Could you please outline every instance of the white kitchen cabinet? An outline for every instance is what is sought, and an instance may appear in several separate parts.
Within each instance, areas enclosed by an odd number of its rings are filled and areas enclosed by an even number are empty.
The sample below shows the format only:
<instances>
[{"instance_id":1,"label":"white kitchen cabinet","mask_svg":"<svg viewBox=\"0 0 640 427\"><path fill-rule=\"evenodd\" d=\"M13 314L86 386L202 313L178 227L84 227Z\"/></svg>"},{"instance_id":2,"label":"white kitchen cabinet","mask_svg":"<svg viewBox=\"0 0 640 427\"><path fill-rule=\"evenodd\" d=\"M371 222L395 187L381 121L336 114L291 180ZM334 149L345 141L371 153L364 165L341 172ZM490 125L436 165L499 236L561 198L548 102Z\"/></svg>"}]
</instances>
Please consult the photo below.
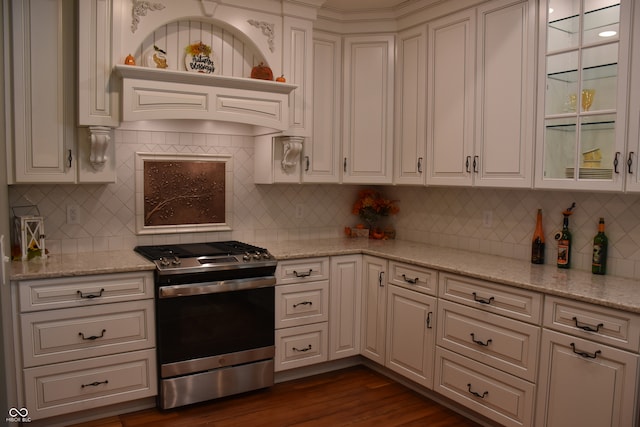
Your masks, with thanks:
<instances>
[{"instance_id":1,"label":"white kitchen cabinet","mask_svg":"<svg viewBox=\"0 0 640 427\"><path fill-rule=\"evenodd\" d=\"M342 183L378 184L390 184L392 180L393 154L393 124L395 48L393 35L363 35L344 37L343 112L343 133L342 142L343 146Z\"/></svg>"},{"instance_id":2,"label":"white kitchen cabinet","mask_svg":"<svg viewBox=\"0 0 640 427\"><path fill-rule=\"evenodd\" d=\"M303 146L302 169L302 180L306 183L338 183L340 179L341 155L341 122L342 100L342 38L332 34L314 31L313 40L313 129L311 138L306 139Z\"/></svg>"},{"instance_id":3,"label":"white kitchen cabinet","mask_svg":"<svg viewBox=\"0 0 640 427\"><path fill-rule=\"evenodd\" d=\"M329 360L358 355L360 351L361 330L362 292L362 255L346 255L331 258L330 265L330 304L329 327Z\"/></svg>"},{"instance_id":4,"label":"white kitchen cabinet","mask_svg":"<svg viewBox=\"0 0 640 427\"><path fill-rule=\"evenodd\" d=\"M329 284L329 257L324 257L279 261L276 271L275 308L275 371L277 372L327 361L329 353L329 299L330 295Z\"/></svg>"},{"instance_id":5,"label":"white kitchen cabinet","mask_svg":"<svg viewBox=\"0 0 640 427\"><path fill-rule=\"evenodd\" d=\"M287 135L291 135L307 137L311 136L312 128L312 111L313 46L313 34L312 21L285 15L283 19L283 31L284 35L283 42L283 73L288 83L296 85L296 89L292 91L289 97L289 119Z\"/></svg>"},{"instance_id":6,"label":"white kitchen cabinet","mask_svg":"<svg viewBox=\"0 0 640 427\"><path fill-rule=\"evenodd\" d=\"M628 123L627 156L626 169L627 174L626 179L626 191L640 192L640 96L629 96ZM636 94L640 93L640 49L636 48L640 45L640 9L637 5L633 7L632 30L632 39L631 44L633 47L631 51L630 94Z\"/></svg>"},{"instance_id":7,"label":"white kitchen cabinet","mask_svg":"<svg viewBox=\"0 0 640 427\"><path fill-rule=\"evenodd\" d=\"M22 351L16 362L16 370L21 379L17 380L21 405L28 408L30 417L37 420L102 406L131 401L157 395L157 376L156 369L153 273L140 272L19 281L13 284L14 299L19 303L13 332Z\"/></svg>"},{"instance_id":8,"label":"white kitchen cabinet","mask_svg":"<svg viewBox=\"0 0 640 427\"><path fill-rule=\"evenodd\" d=\"M435 346L436 298L434 297L393 285L389 285L387 292L387 321L385 366L392 370L401 374L419 384L431 389L433 388L434 357Z\"/></svg>"},{"instance_id":9,"label":"white kitchen cabinet","mask_svg":"<svg viewBox=\"0 0 640 427\"><path fill-rule=\"evenodd\" d=\"M427 38L425 24L399 33L397 37L397 52L396 69L398 76L396 83L394 158L394 184L403 184L424 185L425 181L424 175L426 146L426 60L427 50L426 46Z\"/></svg>"},{"instance_id":10,"label":"white kitchen cabinet","mask_svg":"<svg viewBox=\"0 0 640 427\"><path fill-rule=\"evenodd\" d=\"M540 326L542 314L542 295L535 292L449 273L439 272L437 345L434 390L503 425L510 426L532 425L533 420L540 340Z\"/></svg>"},{"instance_id":11,"label":"white kitchen cabinet","mask_svg":"<svg viewBox=\"0 0 640 427\"><path fill-rule=\"evenodd\" d=\"M385 276L388 270L388 261L380 258L364 255L363 260L362 289L362 333L361 354L366 357L384 366L385 359L386 321L386 301L387 285Z\"/></svg>"},{"instance_id":12,"label":"white kitchen cabinet","mask_svg":"<svg viewBox=\"0 0 640 427\"><path fill-rule=\"evenodd\" d=\"M429 103L427 109L427 185L471 185L497 187L530 187L533 179L532 155L533 151L534 124L531 119L534 111L535 16L535 3L527 1L499 0L485 3L476 8L465 10L428 23L428 54L427 89Z\"/></svg>"},{"instance_id":13,"label":"white kitchen cabinet","mask_svg":"<svg viewBox=\"0 0 640 427\"><path fill-rule=\"evenodd\" d=\"M640 358L640 316L635 314L556 297L547 297L545 304L540 361L540 372L536 416L536 426L554 427L566 425L599 426L627 426L636 425L638 418L638 378Z\"/></svg>"},{"instance_id":14,"label":"white kitchen cabinet","mask_svg":"<svg viewBox=\"0 0 640 427\"><path fill-rule=\"evenodd\" d=\"M538 67L538 104L537 125L538 143L536 153L536 188L596 190L623 190L626 175L633 181L633 165L631 175L627 169L627 160L634 161L638 150L632 141L626 153L628 93L632 1L608 0L597 2L547 0L540 2L539 54ZM637 120L637 116L629 119Z\"/></svg>"},{"instance_id":15,"label":"white kitchen cabinet","mask_svg":"<svg viewBox=\"0 0 640 427\"><path fill-rule=\"evenodd\" d=\"M13 156L8 156L8 183L73 183L76 179L76 164L77 158L75 120L75 86L76 82L74 38L75 34L75 3L61 0L13 0L11 4L11 35L6 34L6 39L12 41L12 86L11 103L7 107L7 111L14 115L12 124L13 134L8 139Z\"/></svg>"}]
</instances>

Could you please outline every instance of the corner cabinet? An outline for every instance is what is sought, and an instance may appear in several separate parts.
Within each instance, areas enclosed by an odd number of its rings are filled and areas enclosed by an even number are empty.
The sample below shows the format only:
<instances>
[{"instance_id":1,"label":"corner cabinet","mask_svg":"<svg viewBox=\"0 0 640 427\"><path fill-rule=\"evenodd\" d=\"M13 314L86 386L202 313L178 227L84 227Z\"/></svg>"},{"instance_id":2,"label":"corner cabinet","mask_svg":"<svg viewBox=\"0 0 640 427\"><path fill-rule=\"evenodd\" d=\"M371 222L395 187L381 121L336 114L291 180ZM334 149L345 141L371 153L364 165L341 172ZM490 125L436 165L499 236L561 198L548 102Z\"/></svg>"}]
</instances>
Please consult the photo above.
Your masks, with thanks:
<instances>
[{"instance_id":1,"label":"corner cabinet","mask_svg":"<svg viewBox=\"0 0 640 427\"><path fill-rule=\"evenodd\" d=\"M536 188L606 190L623 190L627 176L633 181L633 169L637 167L637 148L630 142L628 154L626 145L628 88L632 1L609 0L598 2L549 0L540 2L540 12L538 120L538 145L536 156Z\"/></svg>"},{"instance_id":2,"label":"corner cabinet","mask_svg":"<svg viewBox=\"0 0 640 427\"><path fill-rule=\"evenodd\" d=\"M476 8L465 10L428 23L427 92L430 96L427 111L427 171L426 184L431 185L449 185L499 187L531 187L533 179L534 107L535 67L535 1L499 0L485 3Z\"/></svg>"},{"instance_id":3,"label":"corner cabinet","mask_svg":"<svg viewBox=\"0 0 640 427\"><path fill-rule=\"evenodd\" d=\"M354 356L360 354L361 314L362 300L361 295L362 255L347 255L331 258L330 265L330 305L329 328L329 361L350 356Z\"/></svg>"},{"instance_id":4,"label":"corner cabinet","mask_svg":"<svg viewBox=\"0 0 640 427\"><path fill-rule=\"evenodd\" d=\"M393 119L394 91L395 39L393 35L374 35L370 36L348 36L344 38L344 68L343 137L342 182L354 184L390 184L392 180L393 154Z\"/></svg>"}]
</instances>

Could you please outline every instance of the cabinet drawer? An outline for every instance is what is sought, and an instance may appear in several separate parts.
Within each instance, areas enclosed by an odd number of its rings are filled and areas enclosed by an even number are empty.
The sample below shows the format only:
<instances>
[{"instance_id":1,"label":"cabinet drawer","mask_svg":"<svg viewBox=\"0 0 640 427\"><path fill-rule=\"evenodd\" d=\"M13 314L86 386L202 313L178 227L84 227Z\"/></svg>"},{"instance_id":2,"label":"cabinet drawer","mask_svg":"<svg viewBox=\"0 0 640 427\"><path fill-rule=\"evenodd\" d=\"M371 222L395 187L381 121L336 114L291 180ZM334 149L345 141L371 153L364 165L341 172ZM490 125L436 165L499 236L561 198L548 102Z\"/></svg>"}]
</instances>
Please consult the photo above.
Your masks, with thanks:
<instances>
[{"instance_id":1,"label":"cabinet drawer","mask_svg":"<svg viewBox=\"0 0 640 427\"><path fill-rule=\"evenodd\" d=\"M438 319L438 345L527 380L534 381L536 376L537 359L540 336L540 328L532 325L447 301L440 301Z\"/></svg>"},{"instance_id":2,"label":"cabinet drawer","mask_svg":"<svg viewBox=\"0 0 640 427\"><path fill-rule=\"evenodd\" d=\"M436 352L436 374L434 390L451 399L505 426L519 427L532 425L535 394L535 388L533 384L444 349L437 347Z\"/></svg>"},{"instance_id":3,"label":"cabinet drawer","mask_svg":"<svg viewBox=\"0 0 640 427\"><path fill-rule=\"evenodd\" d=\"M329 281L324 281L286 285L278 285L275 289L275 311L276 315L275 324L276 329L287 327L304 325L314 323L328 321Z\"/></svg>"},{"instance_id":4,"label":"cabinet drawer","mask_svg":"<svg viewBox=\"0 0 640 427\"><path fill-rule=\"evenodd\" d=\"M326 361L328 360L328 324L326 322L316 324L300 326L290 328L275 330L275 337L276 347L275 358L275 371L282 371L288 369L296 368Z\"/></svg>"},{"instance_id":5,"label":"cabinet drawer","mask_svg":"<svg viewBox=\"0 0 640 427\"><path fill-rule=\"evenodd\" d=\"M152 272L129 273L103 275L20 281L18 285L21 312L50 309L64 308L154 298L154 281Z\"/></svg>"},{"instance_id":6,"label":"cabinet drawer","mask_svg":"<svg viewBox=\"0 0 640 427\"><path fill-rule=\"evenodd\" d=\"M392 284L410 289L419 292L435 296L437 292L437 271L402 263L390 261L389 264L389 272L390 270L389 282Z\"/></svg>"},{"instance_id":7,"label":"cabinet drawer","mask_svg":"<svg viewBox=\"0 0 640 427\"><path fill-rule=\"evenodd\" d=\"M26 406L29 410L29 416L33 419L37 419L64 414L156 395L157 387L155 349L140 351L26 369L24 371Z\"/></svg>"},{"instance_id":8,"label":"cabinet drawer","mask_svg":"<svg viewBox=\"0 0 640 427\"><path fill-rule=\"evenodd\" d=\"M574 335L636 352L640 351L640 316L630 313L590 304L553 297L547 297L545 301L544 314L544 323L545 327Z\"/></svg>"},{"instance_id":9,"label":"cabinet drawer","mask_svg":"<svg viewBox=\"0 0 640 427\"><path fill-rule=\"evenodd\" d=\"M542 304L542 295L534 292L485 281L447 273L439 273L439 297L480 309L516 319L538 324L541 322Z\"/></svg>"},{"instance_id":10,"label":"cabinet drawer","mask_svg":"<svg viewBox=\"0 0 640 427\"><path fill-rule=\"evenodd\" d=\"M283 284L297 283L323 280L328 280L329 276L329 257L323 257L321 258L312 258L293 260L279 261L276 272L277 284Z\"/></svg>"},{"instance_id":11,"label":"cabinet drawer","mask_svg":"<svg viewBox=\"0 0 640 427\"><path fill-rule=\"evenodd\" d=\"M24 366L29 367L129 351L151 348L155 346L154 309L154 300L144 300L125 303L28 313L20 315L21 323Z\"/></svg>"}]
</instances>

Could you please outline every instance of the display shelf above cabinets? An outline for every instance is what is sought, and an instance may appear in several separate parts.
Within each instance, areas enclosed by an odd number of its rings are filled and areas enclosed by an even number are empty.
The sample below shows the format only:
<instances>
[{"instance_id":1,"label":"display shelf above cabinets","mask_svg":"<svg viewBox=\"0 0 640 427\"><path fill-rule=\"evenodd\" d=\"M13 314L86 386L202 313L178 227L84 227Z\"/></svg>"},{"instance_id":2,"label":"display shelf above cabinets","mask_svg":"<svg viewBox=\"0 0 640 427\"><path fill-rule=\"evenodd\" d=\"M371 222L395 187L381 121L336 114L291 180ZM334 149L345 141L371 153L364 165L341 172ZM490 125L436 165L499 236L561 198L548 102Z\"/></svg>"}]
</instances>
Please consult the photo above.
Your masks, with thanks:
<instances>
[{"instance_id":1,"label":"display shelf above cabinets","mask_svg":"<svg viewBox=\"0 0 640 427\"><path fill-rule=\"evenodd\" d=\"M549 0L540 4L541 27L540 32L538 115L538 145L536 149L536 163L535 186L539 188L600 190L621 191L624 187L626 171L624 166L626 145L625 138L629 49L629 1L605 0L597 3L578 0L567 1Z\"/></svg>"}]
</instances>

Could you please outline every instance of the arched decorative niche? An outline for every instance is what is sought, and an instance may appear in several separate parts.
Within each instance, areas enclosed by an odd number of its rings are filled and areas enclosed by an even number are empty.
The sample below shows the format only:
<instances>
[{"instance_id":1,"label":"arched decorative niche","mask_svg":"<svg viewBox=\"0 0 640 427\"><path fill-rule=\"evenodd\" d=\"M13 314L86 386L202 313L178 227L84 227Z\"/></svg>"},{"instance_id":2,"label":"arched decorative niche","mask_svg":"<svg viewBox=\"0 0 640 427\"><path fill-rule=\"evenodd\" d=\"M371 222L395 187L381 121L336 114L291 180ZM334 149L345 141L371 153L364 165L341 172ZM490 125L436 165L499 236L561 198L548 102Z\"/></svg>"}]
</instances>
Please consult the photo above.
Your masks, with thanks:
<instances>
[{"instance_id":1,"label":"arched decorative niche","mask_svg":"<svg viewBox=\"0 0 640 427\"><path fill-rule=\"evenodd\" d=\"M230 77L242 77L246 78L250 76L252 67L262 62L267 63L266 59L253 42L230 27L210 20L193 18L170 22L157 28L144 39L134 52L137 64L148 67L157 68L152 59L156 46L165 52L168 70L185 71L185 48L193 43L201 42L211 47L215 70L213 74ZM278 73L279 66L273 73Z\"/></svg>"}]
</instances>

